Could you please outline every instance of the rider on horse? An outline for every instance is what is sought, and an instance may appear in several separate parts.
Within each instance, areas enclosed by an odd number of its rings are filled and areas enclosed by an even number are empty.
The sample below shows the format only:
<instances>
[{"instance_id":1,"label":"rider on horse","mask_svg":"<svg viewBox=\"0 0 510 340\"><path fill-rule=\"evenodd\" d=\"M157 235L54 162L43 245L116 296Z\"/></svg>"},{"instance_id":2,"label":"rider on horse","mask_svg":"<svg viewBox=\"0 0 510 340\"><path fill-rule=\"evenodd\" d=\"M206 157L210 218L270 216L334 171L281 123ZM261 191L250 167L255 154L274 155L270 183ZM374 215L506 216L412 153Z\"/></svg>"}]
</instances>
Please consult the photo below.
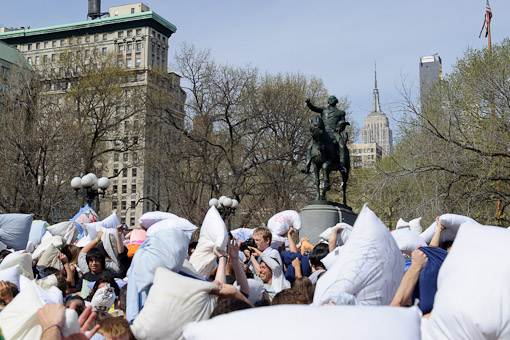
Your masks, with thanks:
<instances>
[{"instance_id":1,"label":"rider on horse","mask_svg":"<svg viewBox=\"0 0 510 340\"><path fill-rule=\"evenodd\" d=\"M347 174L348 170L345 167L347 155L345 153L345 146L348 139L348 135L345 129L347 125L351 125L344 120L346 115L345 111L337 108L338 100L335 96L330 96L328 99L328 107L315 107L308 98L306 101L307 106L313 111L321 114L321 118L324 123L326 131L332 140L336 141L339 159L342 166L340 171ZM311 164L311 156L313 141L310 141L306 155L306 165L302 172L305 173L309 173Z\"/></svg>"}]
</instances>

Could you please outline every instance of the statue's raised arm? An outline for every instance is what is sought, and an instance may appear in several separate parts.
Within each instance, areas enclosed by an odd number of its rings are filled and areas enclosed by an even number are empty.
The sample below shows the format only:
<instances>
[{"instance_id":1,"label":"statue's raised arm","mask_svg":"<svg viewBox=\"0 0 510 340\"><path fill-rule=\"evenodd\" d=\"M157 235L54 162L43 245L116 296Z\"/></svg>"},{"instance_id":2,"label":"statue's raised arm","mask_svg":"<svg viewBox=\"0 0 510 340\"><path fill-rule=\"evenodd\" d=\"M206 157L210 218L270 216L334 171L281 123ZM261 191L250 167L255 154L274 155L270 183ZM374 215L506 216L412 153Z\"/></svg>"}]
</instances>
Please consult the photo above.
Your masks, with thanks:
<instances>
[{"instance_id":1,"label":"statue's raised arm","mask_svg":"<svg viewBox=\"0 0 510 340\"><path fill-rule=\"evenodd\" d=\"M322 113L324 109L324 107L317 107L310 102L312 101L308 98L307 100L306 98L306 104L309 109L313 111L318 113Z\"/></svg>"}]
</instances>

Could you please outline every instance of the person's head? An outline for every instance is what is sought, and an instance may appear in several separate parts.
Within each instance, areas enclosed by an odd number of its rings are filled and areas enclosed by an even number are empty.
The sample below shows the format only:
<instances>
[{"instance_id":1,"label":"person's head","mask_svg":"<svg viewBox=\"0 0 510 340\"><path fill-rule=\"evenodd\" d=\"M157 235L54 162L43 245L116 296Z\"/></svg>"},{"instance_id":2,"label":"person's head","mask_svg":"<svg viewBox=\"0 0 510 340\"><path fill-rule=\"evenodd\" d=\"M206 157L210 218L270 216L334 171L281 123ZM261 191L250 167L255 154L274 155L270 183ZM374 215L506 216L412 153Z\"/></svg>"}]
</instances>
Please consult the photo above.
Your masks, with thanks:
<instances>
[{"instance_id":1,"label":"person's head","mask_svg":"<svg viewBox=\"0 0 510 340\"><path fill-rule=\"evenodd\" d=\"M338 103L338 98L337 100L336 96L330 96L328 99L328 104L332 106L336 106Z\"/></svg>"},{"instance_id":2,"label":"person's head","mask_svg":"<svg viewBox=\"0 0 510 340\"><path fill-rule=\"evenodd\" d=\"M70 264L75 264L78 262L78 258L80 251L80 250L77 246L73 245L71 245L65 244L62 249L62 253L67 256L68 260Z\"/></svg>"},{"instance_id":3,"label":"person's head","mask_svg":"<svg viewBox=\"0 0 510 340\"><path fill-rule=\"evenodd\" d=\"M123 312L124 314L124 318L126 315L126 309L127 303L126 305L127 291L127 284L120 289L120 292L118 296L119 297L118 306Z\"/></svg>"},{"instance_id":4,"label":"person's head","mask_svg":"<svg viewBox=\"0 0 510 340\"><path fill-rule=\"evenodd\" d=\"M320 261L329 253L328 245L324 244L326 246L321 246L322 244L319 244L315 246L315 247L309 255L310 265L316 269L325 269L325 268L324 264Z\"/></svg>"},{"instance_id":5,"label":"person's head","mask_svg":"<svg viewBox=\"0 0 510 340\"><path fill-rule=\"evenodd\" d=\"M195 242L190 242L188 248L188 256L190 257L192 255L195 250L198 243L197 241L193 241Z\"/></svg>"},{"instance_id":6,"label":"person's head","mask_svg":"<svg viewBox=\"0 0 510 340\"><path fill-rule=\"evenodd\" d=\"M448 252L449 252L453 243L453 241L445 241L440 244L440 248L441 248L447 251Z\"/></svg>"},{"instance_id":7,"label":"person's head","mask_svg":"<svg viewBox=\"0 0 510 340\"><path fill-rule=\"evenodd\" d=\"M275 295L271 303L271 305L291 304L309 304L309 303L306 297L300 292L294 289L284 289Z\"/></svg>"},{"instance_id":8,"label":"person's head","mask_svg":"<svg viewBox=\"0 0 510 340\"><path fill-rule=\"evenodd\" d=\"M98 332L100 334L107 340L135 340L134 336L131 331L129 322L121 317L112 317L101 320L100 324L100 328Z\"/></svg>"},{"instance_id":9,"label":"person's head","mask_svg":"<svg viewBox=\"0 0 510 340\"><path fill-rule=\"evenodd\" d=\"M223 299L219 299L216 308L215 308L210 316L210 318L212 318L219 315L229 313L234 311L252 308L252 306L246 302L237 298L231 297L230 297Z\"/></svg>"},{"instance_id":10,"label":"person's head","mask_svg":"<svg viewBox=\"0 0 510 340\"><path fill-rule=\"evenodd\" d=\"M0 281L0 312L6 306L18 295L19 291L18 287L13 283L6 281Z\"/></svg>"},{"instance_id":11,"label":"person's head","mask_svg":"<svg viewBox=\"0 0 510 340\"><path fill-rule=\"evenodd\" d=\"M86 257L86 261L90 271L93 274L99 274L104 270L106 266L105 261L105 257L101 250L97 248L93 248L87 253Z\"/></svg>"},{"instance_id":12,"label":"person's head","mask_svg":"<svg viewBox=\"0 0 510 340\"><path fill-rule=\"evenodd\" d=\"M107 284L109 283L111 288L113 288L114 291L116 296L119 296L120 290L120 289L114 278L108 275L104 275L97 279L94 285L87 298L88 301L91 301L92 297L93 297L97 290L103 287Z\"/></svg>"},{"instance_id":13,"label":"person's head","mask_svg":"<svg viewBox=\"0 0 510 340\"><path fill-rule=\"evenodd\" d=\"M79 317L82 314L85 309L86 308L84 299L78 295L73 295L68 298L65 303L66 308L70 307L73 302L76 304L76 308L75 309Z\"/></svg>"},{"instance_id":14,"label":"person's head","mask_svg":"<svg viewBox=\"0 0 510 340\"><path fill-rule=\"evenodd\" d=\"M259 227L254 230L253 235L253 239L257 245L257 248L261 251L263 251L269 247L271 243L272 239L272 235L271 231L267 228Z\"/></svg>"},{"instance_id":15,"label":"person's head","mask_svg":"<svg viewBox=\"0 0 510 340\"><path fill-rule=\"evenodd\" d=\"M307 277L299 277L301 278L296 278L292 285L292 289L298 291L303 294L306 298L308 302L307 301L308 304L312 303L314 294L314 286L310 279Z\"/></svg>"},{"instance_id":16,"label":"person's head","mask_svg":"<svg viewBox=\"0 0 510 340\"><path fill-rule=\"evenodd\" d=\"M272 271L270 267L266 265L266 263L262 261L261 262L259 266L259 276L263 283L271 284L272 282Z\"/></svg>"}]
</instances>

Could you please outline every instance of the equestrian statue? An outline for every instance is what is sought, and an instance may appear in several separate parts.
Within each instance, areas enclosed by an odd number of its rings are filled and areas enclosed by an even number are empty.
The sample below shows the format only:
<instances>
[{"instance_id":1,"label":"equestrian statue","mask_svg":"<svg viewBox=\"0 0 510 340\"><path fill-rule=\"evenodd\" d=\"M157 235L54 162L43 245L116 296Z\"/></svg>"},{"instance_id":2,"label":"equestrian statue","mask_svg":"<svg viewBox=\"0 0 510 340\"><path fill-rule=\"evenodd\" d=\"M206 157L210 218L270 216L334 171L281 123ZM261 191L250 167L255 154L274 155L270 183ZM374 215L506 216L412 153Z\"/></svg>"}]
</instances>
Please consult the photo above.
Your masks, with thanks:
<instances>
[{"instance_id":1,"label":"equestrian statue","mask_svg":"<svg viewBox=\"0 0 510 340\"><path fill-rule=\"evenodd\" d=\"M335 96L328 97L328 106L324 107L315 107L308 98L306 104L310 110L322 114L319 116L314 116L309 119L312 138L309 144L306 155L306 163L305 168L301 170L304 173L310 173L310 168L312 165L315 178L316 194L316 200L326 201L326 193L331 189L330 178L331 171L340 171L342 178L343 204L346 205L346 190L350 167L350 160L349 151L347 147L348 135L345 126L350 125L345 119L346 114L344 110L337 108L338 100ZM320 188L320 170L322 169L323 186L322 195Z\"/></svg>"}]
</instances>

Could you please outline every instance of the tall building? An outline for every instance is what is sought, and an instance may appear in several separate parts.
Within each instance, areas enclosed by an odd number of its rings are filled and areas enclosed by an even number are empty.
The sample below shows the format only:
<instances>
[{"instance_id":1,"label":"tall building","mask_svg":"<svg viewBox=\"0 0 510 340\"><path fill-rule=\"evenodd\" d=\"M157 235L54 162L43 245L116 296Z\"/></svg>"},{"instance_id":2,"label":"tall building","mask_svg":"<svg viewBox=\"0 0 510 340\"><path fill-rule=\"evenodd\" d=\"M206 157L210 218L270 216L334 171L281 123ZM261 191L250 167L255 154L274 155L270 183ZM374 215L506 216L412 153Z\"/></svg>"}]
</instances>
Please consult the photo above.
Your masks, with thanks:
<instances>
[{"instance_id":1,"label":"tall building","mask_svg":"<svg viewBox=\"0 0 510 340\"><path fill-rule=\"evenodd\" d=\"M44 78L45 67L65 55L72 48L79 47L85 57L95 55L116 56L122 69L129 71L121 87L127 93L131 93L131 89L142 89L146 94L152 85L164 90L166 96L170 98L169 111L179 125L183 125L185 94L180 85L180 77L171 72L166 83L162 83L160 78L156 79L150 71L154 68L167 72L169 37L176 32L176 27L142 3L111 7L108 13L97 13L94 20L34 29L12 29L0 28L0 41L18 49L36 71L40 71ZM123 137L110 143L120 143L129 136L130 129L137 127L141 134L141 138L136 137L132 142L140 146L137 151L113 152L107 154L100 164L105 172L100 175L111 178L111 185L105 198L101 200L101 211L103 216L114 210L122 221L132 227L138 226L138 219L144 212L154 210L156 206L155 202L160 201L158 170L148 165L155 158L151 153L157 153L157 142L151 136L154 129L164 134L167 127L156 124L147 104L139 112L123 123L123 127L116 127L118 133L124 133ZM128 106L118 106L113 110L130 110ZM80 71L77 66L73 73L78 76ZM54 90L54 84L47 91Z\"/></svg>"},{"instance_id":2,"label":"tall building","mask_svg":"<svg viewBox=\"0 0 510 340\"><path fill-rule=\"evenodd\" d=\"M381 147L383 157L393 154L393 148L392 131L389 126L389 122L387 117L381 110L379 96L379 92L377 86L377 76L375 70L375 86L373 92L373 105L372 110L369 115L365 118L364 125L362 129L362 144L375 143Z\"/></svg>"},{"instance_id":3,"label":"tall building","mask_svg":"<svg viewBox=\"0 0 510 340\"><path fill-rule=\"evenodd\" d=\"M11 71L14 67L24 65L28 66L23 56L17 49L10 46L0 41L0 94L7 91L7 80L10 75Z\"/></svg>"},{"instance_id":4,"label":"tall building","mask_svg":"<svg viewBox=\"0 0 510 340\"><path fill-rule=\"evenodd\" d=\"M422 99L424 98L432 85L438 82L442 79L442 61L438 54L430 56L425 56L420 58L419 75L420 73L420 95Z\"/></svg>"},{"instance_id":5,"label":"tall building","mask_svg":"<svg viewBox=\"0 0 510 340\"><path fill-rule=\"evenodd\" d=\"M375 168L375 164L376 160L382 158L382 150L380 146L375 142L370 143L354 143L349 146L351 157L351 163L353 168L356 169L364 168L365 169L371 169Z\"/></svg>"}]
</instances>

